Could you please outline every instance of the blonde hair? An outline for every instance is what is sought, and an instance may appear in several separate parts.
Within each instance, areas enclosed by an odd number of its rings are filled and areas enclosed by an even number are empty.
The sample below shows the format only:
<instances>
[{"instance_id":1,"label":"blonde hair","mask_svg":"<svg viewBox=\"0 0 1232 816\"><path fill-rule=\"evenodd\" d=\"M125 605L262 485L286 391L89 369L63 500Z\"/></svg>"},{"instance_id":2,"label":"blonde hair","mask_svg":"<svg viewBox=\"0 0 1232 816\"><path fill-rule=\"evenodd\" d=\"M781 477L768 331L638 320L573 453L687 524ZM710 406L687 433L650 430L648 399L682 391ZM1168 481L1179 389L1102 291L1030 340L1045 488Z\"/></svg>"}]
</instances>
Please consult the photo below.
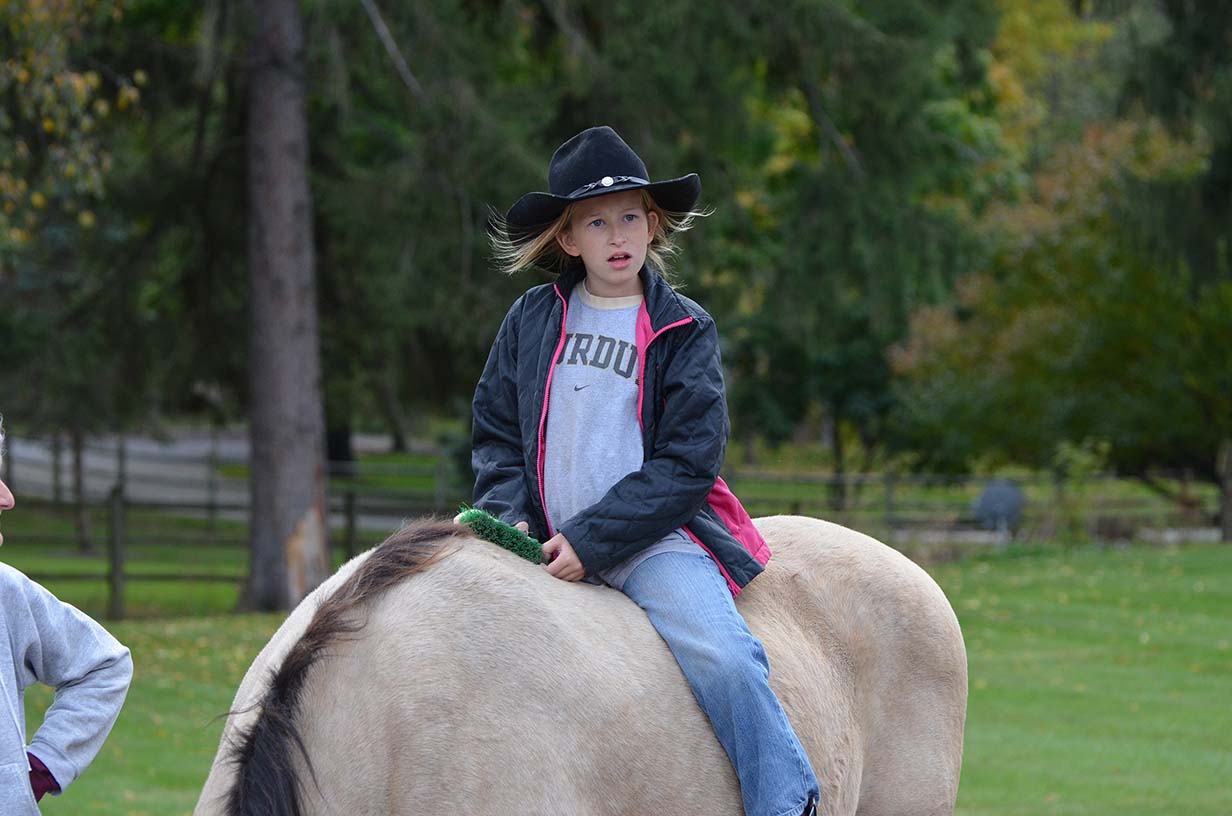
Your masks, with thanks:
<instances>
[{"instance_id":1,"label":"blonde hair","mask_svg":"<svg viewBox=\"0 0 1232 816\"><path fill-rule=\"evenodd\" d=\"M550 272L560 273L575 259L562 250L556 236L568 230L576 203L570 203L558 217L539 231L513 231L501 215L493 214L493 229L490 234L494 260L502 273L511 275L537 266ZM661 208L648 191L641 189L642 201L646 211L657 213L658 221L647 250L647 261L657 267L666 278L670 276L669 260L679 251L673 240L675 235L693 228L695 219L713 214L711 210L692 210L685 212L668 211Z\"/></svg>"}]
</instances>

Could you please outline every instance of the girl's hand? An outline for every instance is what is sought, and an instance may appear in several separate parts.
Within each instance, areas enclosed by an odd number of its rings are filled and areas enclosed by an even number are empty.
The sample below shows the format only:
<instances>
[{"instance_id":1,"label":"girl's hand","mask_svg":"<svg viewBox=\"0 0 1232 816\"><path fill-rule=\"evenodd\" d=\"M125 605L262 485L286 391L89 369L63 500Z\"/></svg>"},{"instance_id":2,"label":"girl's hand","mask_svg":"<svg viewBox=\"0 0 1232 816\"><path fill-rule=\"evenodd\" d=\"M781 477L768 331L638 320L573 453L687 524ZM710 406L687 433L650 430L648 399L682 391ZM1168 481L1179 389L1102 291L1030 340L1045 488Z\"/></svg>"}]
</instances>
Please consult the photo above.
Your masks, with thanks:
<instances>
[{"instance_id":1,"label":"girl's hand","mask_svg":"<svg viewBox=\"0 0 1232 816\"><path fill-rule=\"evenodd\" d=\"M543 544L543 553L549 562L545 567L548 573L554 577L567 581L576 582L584 577L585 571L576 553L564 535L559 533Z\"/></svg>"}]
</instances>

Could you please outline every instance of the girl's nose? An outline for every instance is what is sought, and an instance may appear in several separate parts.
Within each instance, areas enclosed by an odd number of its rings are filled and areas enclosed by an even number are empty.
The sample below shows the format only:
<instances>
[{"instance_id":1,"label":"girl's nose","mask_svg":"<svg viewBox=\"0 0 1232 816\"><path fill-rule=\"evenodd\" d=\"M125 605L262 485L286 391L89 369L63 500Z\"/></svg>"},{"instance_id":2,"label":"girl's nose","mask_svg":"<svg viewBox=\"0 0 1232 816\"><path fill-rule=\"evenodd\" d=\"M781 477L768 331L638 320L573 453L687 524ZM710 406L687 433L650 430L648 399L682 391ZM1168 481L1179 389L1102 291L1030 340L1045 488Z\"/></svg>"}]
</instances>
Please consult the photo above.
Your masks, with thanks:
<instances>
[{"instance_id":1,"label":"girl's nose","mask_svg":"<svg viewBox=\"0 0 1232 816\"><path fill-rule=\"evenodd\" d=\"M0 511L8 510L13 508L15 504L15 500L12 493L6 484L0 479Z\"/></svg>"}]
</instances>

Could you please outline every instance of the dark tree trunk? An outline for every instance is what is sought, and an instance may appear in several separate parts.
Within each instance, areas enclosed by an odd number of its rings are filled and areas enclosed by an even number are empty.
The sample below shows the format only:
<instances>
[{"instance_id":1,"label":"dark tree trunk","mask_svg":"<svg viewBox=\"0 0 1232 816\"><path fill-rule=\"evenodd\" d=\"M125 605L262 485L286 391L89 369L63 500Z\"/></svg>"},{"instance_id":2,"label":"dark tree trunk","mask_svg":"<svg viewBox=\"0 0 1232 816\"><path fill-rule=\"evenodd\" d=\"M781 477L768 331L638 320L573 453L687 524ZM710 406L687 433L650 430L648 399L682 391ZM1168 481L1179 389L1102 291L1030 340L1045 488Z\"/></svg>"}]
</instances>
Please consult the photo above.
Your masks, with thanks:
<instances>
[{"instance_id":1,"label":"dark tree trunk","mask_svg":"<svg viewBox=\"0 0 1232 816\"><path fill-rule=\"evenodd\" d=\"M348 420L338 420L336 424L332 423L326 430L326 450L327 460L332 471L332 475L339 476L350 476L355 474L355 457L351 427Z\"/></svg>"},{"instance_id":2,"label":"dark tree trunk","mask_svg":"<svg viewBox=\"0 0 1232 816\"><path fill-rule=\"evenodd\" d=\"M382 367L383 371L375 376L373 381L378 392L378 404L392 440L392 452L405 452L409 450L408 435L406 428L406 421L401 411L394 383L394 375L383 362Z\"/></svg>"},{"instance_id":3,"label":"dark tree trunk","mask_svg":"<svg viewBox=\"0 0 1232 816\"><path fill-rule=\"evenodd\" d=\"M323 371L325 446L328 477L349 477L355 473L355 457L352 439L352 429L357 378L356 367L362 364L362 349L358 339L363 333L356 321L360 311L358 300L353 294L354 282L334 261L331 253L332 235L327 223L323 219L315 225L315 260L319 314L321 318L321 356ZM334 164L332 157L322 156L318 148L315 154L317 161L330 173L341 172Z\"/></svg>"},{"instance_id":4,"label":"dark tree trunk","mask_svg":"<svg viewBox=\"0 0 1232 816\"><path fill-rule=\"evenodd\" d=\"M836 407L831 405L829 413L832 421L828 426L830 433L830 446L834 456L834 478L831 490L831 505L834 510L844 510L847 502L845 478L846 469L845 464L845 453L842 440L841 425L842 416Z\"/></svg>"},{"instance_id":5,"label":"dark tree trunk","mask_svg":"<svg viewBox=\"0 0 1232 816\"><path fill-rule=\"evenodd\" d=\"M78 548L80 552L92 554L96 551L91 537L89 513L86 497L84 465L84 433L79 425L74 425L70 430L73 464L73 479L74 519L77 532Z\"/></svg>"},{"instance_id":6,"label":"dark tree trunk","mask_svg":"<svg viewBox=\"0 0 1232 816\"><path fill-rule=\"evenodd\" d=\"M251 0L247 141L248 162L250 318L251 550L250 574L242 603L247 609L290 609L327 576L330 568L325 495L324 426L312 225L312 207L307 174L308 150L303 20L299 0Z\"/></svg>"},{"instance_id":7,"label":"dark tree trunk","mask_svg":"<svg viewBox=\"0 0 1232 816\"><path fill-rule=\"evenodd\" d=\"M743 465L750 467L756 467L758 463L757 458L757 436L754 430L750 427L743 436L744 445L743 458Z\"/></svg>"}]
</instances>

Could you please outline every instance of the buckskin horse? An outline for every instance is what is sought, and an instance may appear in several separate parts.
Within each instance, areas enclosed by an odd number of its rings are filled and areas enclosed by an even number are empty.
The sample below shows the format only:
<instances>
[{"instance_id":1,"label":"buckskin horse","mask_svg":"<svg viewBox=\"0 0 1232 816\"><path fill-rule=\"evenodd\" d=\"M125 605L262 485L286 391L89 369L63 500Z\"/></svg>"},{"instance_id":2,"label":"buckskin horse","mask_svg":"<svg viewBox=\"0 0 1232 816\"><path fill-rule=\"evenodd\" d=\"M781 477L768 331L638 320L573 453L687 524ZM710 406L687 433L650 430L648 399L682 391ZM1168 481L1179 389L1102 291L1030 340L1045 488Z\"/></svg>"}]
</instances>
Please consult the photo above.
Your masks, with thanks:
<instances>
[{"instance_id":1,"label":"buckskin horse","mask_svg":"<svg viewBox=\"0 0 1232 816\"><path fill-rule=\"evenodd\" d=\"M426 520L408 525L372 550L349 561L293 611L255 660L241 684L195 813L199 816L314 814L425 814L646 816L741 813L735 774L669 651L639 608L613 588L555 580L539 567L469 535L466 527ZM775 555L764 572L737 597L738 606L769 655L772 684L808 754L822 787L821 814L952 814L959 781L967 692L966 656L958 621L938 585L912 561L868 536L816 519L780 515L755 521Z\"/></svg>"}]
</instances>

